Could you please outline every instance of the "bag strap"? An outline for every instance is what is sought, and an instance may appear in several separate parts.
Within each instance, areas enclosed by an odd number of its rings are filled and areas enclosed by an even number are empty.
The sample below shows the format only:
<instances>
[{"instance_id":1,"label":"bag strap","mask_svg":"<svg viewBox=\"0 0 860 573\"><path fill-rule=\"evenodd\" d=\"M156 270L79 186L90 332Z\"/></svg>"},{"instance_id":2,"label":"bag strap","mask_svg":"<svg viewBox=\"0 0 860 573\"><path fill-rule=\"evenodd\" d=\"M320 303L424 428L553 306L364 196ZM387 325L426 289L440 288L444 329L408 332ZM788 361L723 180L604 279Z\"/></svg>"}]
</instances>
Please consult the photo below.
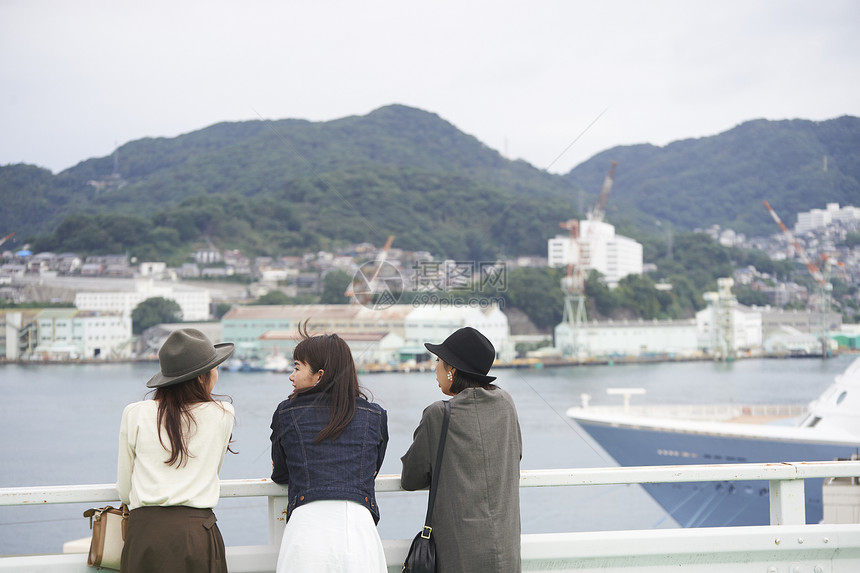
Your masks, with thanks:
<instances>
[{"instance_id":1,"label":"bag strap","mask_svg":"<svg viewBox=\"0 0 860 573\"><path fill-rule=\"evenodd\" d=\"M126 503L122 503L120 509L122 513L122 538L125 542L127 532L128 524L128 520L130 512Z\"/></svg>"},{"instance_id":2,"label":"bag strap","mask_svg":"<svg viewBox=\"0 0 860 573\"><path fill-rule=\"evenodd\" d=\"M445 409L442 428L440 436L435 466L431 478L431 483L427 511L425 519L424 533L429 537L429 532L433 510L438 483L440 469L443 456L446 439L450 417L450 405L449 401L444 401Z\"/></svg>"}]
</instances>

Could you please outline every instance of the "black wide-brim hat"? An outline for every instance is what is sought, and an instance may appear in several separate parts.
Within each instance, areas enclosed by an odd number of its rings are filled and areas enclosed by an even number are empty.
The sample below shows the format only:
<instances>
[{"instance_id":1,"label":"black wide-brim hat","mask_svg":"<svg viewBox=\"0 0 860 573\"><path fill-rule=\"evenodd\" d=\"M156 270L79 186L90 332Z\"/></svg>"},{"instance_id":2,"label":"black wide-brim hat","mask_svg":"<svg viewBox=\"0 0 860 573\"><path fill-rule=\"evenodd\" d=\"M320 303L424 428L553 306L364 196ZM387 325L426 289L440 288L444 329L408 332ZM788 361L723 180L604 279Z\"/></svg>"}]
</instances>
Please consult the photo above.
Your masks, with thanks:
<instances>
[{"instance_id":1,"label":"black wide-brim hat","mask_svg":"<svg viewBox=\"0 0 860 573\"><path fill-rule=\"evenodd\" d=\"M456 331L440 344L424 343L425 347L432 353L440 358L446 363L479 382L492 382L497 377L487 375L495 360L495 349L491 342L477 330L471 327L464 327Z\"/></svg>"},{"instance_id":2,"label":"black wide-brim hat","mask_svg":"<svg viewBox=\"0 0 860 573\"><path fill-rule=\"evenodd\" d=\"M146 386L150 388L158 388L181 383L194 378L214 368L223 362L233 353L234 347L233 343L222 343L213 345L209 338L199 330L191 328L183 328L175 331L170 334L158 353L161 370L147 382Z\"/></svg>"}]
</instances>

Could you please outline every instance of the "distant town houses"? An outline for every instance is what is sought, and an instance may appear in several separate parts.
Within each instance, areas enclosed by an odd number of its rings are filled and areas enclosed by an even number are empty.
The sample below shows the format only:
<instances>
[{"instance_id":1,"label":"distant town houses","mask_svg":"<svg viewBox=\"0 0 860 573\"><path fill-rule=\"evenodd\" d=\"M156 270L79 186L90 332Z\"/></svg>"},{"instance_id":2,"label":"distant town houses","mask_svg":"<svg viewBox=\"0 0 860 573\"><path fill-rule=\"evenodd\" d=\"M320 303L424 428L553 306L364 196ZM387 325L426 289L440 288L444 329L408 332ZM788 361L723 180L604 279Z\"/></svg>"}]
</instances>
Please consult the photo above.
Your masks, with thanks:
<instances>
[{"instance_id":1,"label":"distant town houses","mask_svg":"<svg viewBox=\"0 0 860 573\"><path fill-rule=\"evenodd\" d=\"M553 334L527 337L511 330L504 311L495 304L484 306L403 305L395 303L388 312L371 316L361 304L284 307L247 307L241 305L274 289L296 296L321 293L325 275L332 272L358 273L363 263L384 261L398 272L407 289L447 291L500 280L507 268L561 266L571 263L600 271L612 287L624 276L646 272L654 266L643 264L641 243L615 233L615 228L603 221L579 221L579 235L561 234L548 240L546 256L525 256L507 261L470 261L436 260L430 252L379 248L365 242L337 251L318 251L296 256L250 258L237 250L219 250L209 246L189 254L189 261L174 269L159 261L136 262L121 254L82 257L74 253L32 253L25 249L4 252L0 261L0 298L13 303L74 301L75 309L4 310L0 324L2 356L20 359L97 360L138 357L153 346L130 344L131 313L146 298L161 297L178 302L184 321L208 321L223 330L223 339L237 341L237 355L260 362L289 353L299 320L311 317L319 330L344 333L361 363L412 364L425 354L422 341L440 339L463 324L483 328L497 345L500 360L512 360L521 341L545 346L543 353L570 356L562 343L573 338L562 323ZM816 333L842 325L839 311L782 311L786 305L811 303L817 293L749 267L735 271L732 283L763 294L768 305L760 308L714 300L693 319L681 321L591 321L577 334L579 346L590 356L671 354L698 355L719 352L749 353L772 352L820 344ZM799 215L791 237L777 231L754 239L714 225L704 231L722 245L758 249L775 259L796 259L800 247L825 277L860 287L860 245L844 243L847 236L860 230L860 209L834 204ZM212 323L215 306L227 304L235 307L218 323Z\"/></svg>"}]
</instances>

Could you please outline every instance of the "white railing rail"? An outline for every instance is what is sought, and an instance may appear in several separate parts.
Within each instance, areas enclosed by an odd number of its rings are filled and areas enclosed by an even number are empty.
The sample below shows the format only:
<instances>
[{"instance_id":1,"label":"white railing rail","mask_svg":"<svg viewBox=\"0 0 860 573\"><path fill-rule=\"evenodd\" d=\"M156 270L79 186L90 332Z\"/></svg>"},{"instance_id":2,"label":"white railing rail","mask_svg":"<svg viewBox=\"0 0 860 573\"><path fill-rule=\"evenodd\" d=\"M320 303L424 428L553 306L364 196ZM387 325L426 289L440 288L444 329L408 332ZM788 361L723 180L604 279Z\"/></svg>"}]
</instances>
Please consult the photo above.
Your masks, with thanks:
<instances>
[{"instance_id":1,"label":"white railing rail","mask_svg":"<svg viewBox=\"0 0 860 573\"><path fill-rule=\"evenodd\" d=\"M770 484L770 525L805 525L805 479L851 477L860 478L860 461L822 461L815 462L658 466L525 470L521 472L520 487L543 487L663 483L765 480ZM0 506L57 504L87 502L104 503L117 502L118 494L113 484L0 488ZM281 537L285 523L284 514L287 503L287 487L276 484L268 479L221 480L221 498L253 497L267 497L269 513L269 543L276 543ZM400 475L380 475L376 481L376 492L401 492Z\"/></svg>"}]
</instances>

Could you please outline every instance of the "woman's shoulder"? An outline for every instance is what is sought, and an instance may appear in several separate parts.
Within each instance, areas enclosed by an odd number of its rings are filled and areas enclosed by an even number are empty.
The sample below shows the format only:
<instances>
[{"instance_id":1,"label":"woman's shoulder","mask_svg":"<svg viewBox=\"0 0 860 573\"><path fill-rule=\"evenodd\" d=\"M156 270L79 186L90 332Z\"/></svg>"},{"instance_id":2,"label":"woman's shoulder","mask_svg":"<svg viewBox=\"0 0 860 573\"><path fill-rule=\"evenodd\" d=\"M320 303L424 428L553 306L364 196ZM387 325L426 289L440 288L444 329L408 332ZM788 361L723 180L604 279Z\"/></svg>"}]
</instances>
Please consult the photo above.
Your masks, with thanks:
<instances>
[{"instance_id":1,"label":"woman's shoulder","mask_svg":"<svg viewBox=\"0 0 860 573\"><path fill-rule=\"evenodd\" d=\"M483 403L489 406L493 405L497 406L503 404L515 410L515 405L512 396L506 391L497 385L492 385L489 389L478 387L474 387L468 388L459 393L455 398L476 400L479 404Z\"/></svg>"},{"instance_id":2,"label":"woman's shoulder","mask_svg":"<svg viewBox=\"0 0 860 573\"><path fill-rule=\"evenodd\" d=\"M213 400L213 401L199 403L197 407L209 412L216 413L227 413L235 416L235 409L232 403L228 401Z\"/></svg>"},{"instance_id":3,"label":"woman's shoulder","mask_svg":"<svg viewBox=\"0 0 860 573\"><path fill-rule=\"evenodd\" d=\"M440 400L434 402L430 404L424 409L423 413L425 417L430 416L434 416L438 415L440 417L444 415L446 400ZM452 399L456 398L456 396L453 398Z\"/></svg>"},{"instance_id":4,"label":"woman's shoulder","mask_svg":"<svg viewBox=\"0 0 860 573\"><path fill-rule=\"evenodd\" d=\"M157 414L157 403L151 399L131 403L126 405L122 413L122 425L130 427L148 423L156 418Z\"/></svg>"},{"instance_id":5,"label":"woman's shoulder","mask_svg":"<svg viewBox=\"0 0 860 573\"><path fill-rule=\"evenodd\" d=\"M124 416L128 416L138 412L144 412L149 410L156 411L157 409L157 404L154 400L148 399L131 403L125 406L123 413Z\"/></svg>"},{"instance_id":6,"label":"woman's shoulder","mask_svg":"<svg viewBox=\"0 0 860 573\"><path fill-rule=\"evenodd\" d=\"M292 396L281 401L276 408L276 412L316 402L319 395L318 393L306 394L300 393Z\"/></svg>"},{"instance_id":7,"label":"woman's shoulder","mask_svg":"<svg viewBox=\"0 0 860 573\"><path fill-rule=\"evenodd\" d=\"M214 403L218 406L223 410L231 414L235 415L235 409L233 404L229 401L215 401Z\"/></svg>"},{"instance_id":8,"label":"woman's shoulder","mask_svg":"<svg viewBox=\"0 0 860 573\"><path fill-rule=\"evenodd\" d=\"M380 405L378 403L372 402L364 398L360 397L356 399L356 405L358 408L362 408L376 412L382 414L387 414L386 410Z\"/></svg>"}]
</instances>

